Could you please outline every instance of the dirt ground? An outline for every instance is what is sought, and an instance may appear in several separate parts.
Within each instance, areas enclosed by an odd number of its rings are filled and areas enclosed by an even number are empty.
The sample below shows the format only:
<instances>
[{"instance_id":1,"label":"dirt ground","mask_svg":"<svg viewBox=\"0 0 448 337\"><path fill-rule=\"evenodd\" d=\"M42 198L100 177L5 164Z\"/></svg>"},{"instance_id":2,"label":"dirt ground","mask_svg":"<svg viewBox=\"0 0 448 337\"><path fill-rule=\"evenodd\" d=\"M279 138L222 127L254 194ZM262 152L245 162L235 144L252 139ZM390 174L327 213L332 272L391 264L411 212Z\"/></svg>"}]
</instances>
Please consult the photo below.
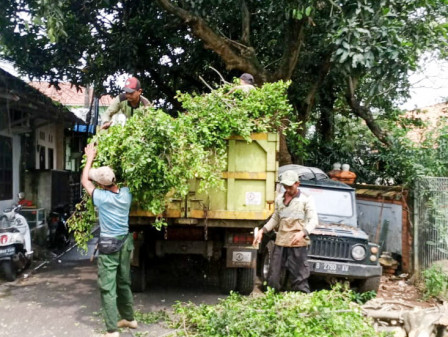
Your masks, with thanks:
<instances>
[{"instance_id":1,"label":"dirt ground","mask_svg":"<svg viewBox=\"0 0 448 337\"><path fill-rule=\"evenodd\" d=\"M438 303L433 299L425 300L422 292L419 286L412 283L415 282L406 275L401 276L389 275L383 275L381 278L381 282L377 297L386 301L393 301L399 303L401 302L407 306L426 308L435 306Z\"/></svg>"}]
</instances>

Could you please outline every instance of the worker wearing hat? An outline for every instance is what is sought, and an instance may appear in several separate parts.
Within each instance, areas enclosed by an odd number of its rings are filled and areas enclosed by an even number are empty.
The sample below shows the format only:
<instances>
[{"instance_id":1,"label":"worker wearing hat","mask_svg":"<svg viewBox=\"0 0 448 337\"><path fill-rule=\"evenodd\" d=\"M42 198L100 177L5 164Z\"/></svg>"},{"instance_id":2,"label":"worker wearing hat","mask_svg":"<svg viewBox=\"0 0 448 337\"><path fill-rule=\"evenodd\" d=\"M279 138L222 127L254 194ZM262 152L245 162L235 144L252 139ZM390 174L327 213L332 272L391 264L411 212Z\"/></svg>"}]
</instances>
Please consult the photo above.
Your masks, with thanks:
<instances>
[{"instance_id":1,"label":"worker wearing hat","mask_svg":"<svg viewBox=\"0 0 448 337\"><path fill-rule=\"evenodd\" d=\"M112 123L111 118L116 114L120 112L124 114L126 118L130 118L133 114L135 109L144 106L151 106L149 100L142 96L142 91L141 87L140 82L136 77L131 77L127 79L123 88L123 93L116 97L106 111L101 117L103 123L101 129L106 129L110 127Z\"/></svg>"},{"instance_id":2,"label":"worker wearing hat","mask_svg":"<svg viewBox=\"0 0 448 337\"><path fill-rule=\"evenodd\" d=\"M229 94L239 90L243 92L247 93L254 89L256 89L254 85L254 78L251 74L247 73L243 73L239 78L239 84L232 88L229 92Z\"/></svg>"},{"instance_id":3,"label":"worker wearing hat","mask_svg":"<svg viewBox=\"0 0 448 337\"><path fill-rule=\"evenodd\" d=\"M281 271L284 266L291 274L291 284L292 290L306 293L310 292L308 281L310 270L308 264L307 247L310 243L309 234L314 229L318 222L318 217L313 198L299 189L300 183L298 175L295 171L289 170L283 173L280 177L280 183L284 186L285 192L278 195L275 201L275 210L270 220L263 226L254 239L254 245L258 245L261 241L264 234L273 230L277 231L275 243L270 262L267 281L267 285L277 290L281 290Z\"/></svg>"},{"instance_id":4,"label":"worker wearing hat","mask_svg":"<svg viewBox=\"0 0 448 337\"><path fill-rule=\"evenodd\" d=\"M134 318L133 299L131 288L130 269L130 260L133 247L133 238L129 233L128 220L132 197L128 187L118 187L113 170L107 166L92 168L93 161L96 156L96 148L92 142L85 147L86 163L82 173L81 182L87 193L92 196L94 205L98 208L100 229L98 265L98 283L101 293L102 310L107 331L102 337L119 337L118 328L137 328L137 322ZM101 242L108 242L107 251L101 249Z\"/></svg>"}]
</instances>

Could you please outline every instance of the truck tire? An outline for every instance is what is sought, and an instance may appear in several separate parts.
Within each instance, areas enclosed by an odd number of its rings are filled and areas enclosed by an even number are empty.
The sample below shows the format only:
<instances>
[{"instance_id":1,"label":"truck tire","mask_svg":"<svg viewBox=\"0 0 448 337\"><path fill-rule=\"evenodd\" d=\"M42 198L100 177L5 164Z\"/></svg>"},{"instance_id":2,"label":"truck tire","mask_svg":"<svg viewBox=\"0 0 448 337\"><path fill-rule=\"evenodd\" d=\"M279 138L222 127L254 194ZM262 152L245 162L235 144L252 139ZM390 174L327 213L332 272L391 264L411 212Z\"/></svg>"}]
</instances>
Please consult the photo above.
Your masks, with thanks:
<instances>
[{"instance_id":1,"label":"truck tire","mask_svg":"<svg viewBox=\"0 0 448 337\"><path fill-rule=\"evenodd\" d=\"M235 291L237 286L237 268L224 268L221 270L220 277L220 287L221 291L225 294L229 294L231 290L232 291Z\"/></svg>"},{"instance_id":2,"label":"truck tire","mask_svg":"<svg viewBox=\"0 0 448 337\"><path fill-rule=\"evenodd\" d=\"M358 289L360 293L368 292L369 291L373 291L378 292L380 283L380 276L375 276L377 277L366 278L368 279L362 280L360 281Z\"/></svg>"},{"instance_id":3,"label":"truck tire","mask_svg":"<svg viewBox=\"0 0 448 337\"><path fill-rule=\"evenodd\" d=\"M253 268L240 268L238 269L237 278L237 284L236 288L239 293L243 295L248 295L253 291L255 282L255 269Z\"/></svg>"},{"instance_id":4,"label":"truck tire","mask_svg":"<svg viewBox=\"0 0 448 337\"><path fill-rule=\"evenodd\" d=\"M16 280L16 271L14 266L11 260L6 260L8 261L3 261L1 264L1 270L5 278L8 282L11 282Z\"/></svg>"},{"instance_id":5,"label":"truck tire","mask_svg":"<svg viewBox=\"0 0 448 337\"><path fill-rule=\"evenodd\" d=\"M147 284L146 275L146 265L144 261L142 261L139 267L131 267L131 288L133 292L144 292L146 289L146 282Z\"/></svg>"}]
</instances>

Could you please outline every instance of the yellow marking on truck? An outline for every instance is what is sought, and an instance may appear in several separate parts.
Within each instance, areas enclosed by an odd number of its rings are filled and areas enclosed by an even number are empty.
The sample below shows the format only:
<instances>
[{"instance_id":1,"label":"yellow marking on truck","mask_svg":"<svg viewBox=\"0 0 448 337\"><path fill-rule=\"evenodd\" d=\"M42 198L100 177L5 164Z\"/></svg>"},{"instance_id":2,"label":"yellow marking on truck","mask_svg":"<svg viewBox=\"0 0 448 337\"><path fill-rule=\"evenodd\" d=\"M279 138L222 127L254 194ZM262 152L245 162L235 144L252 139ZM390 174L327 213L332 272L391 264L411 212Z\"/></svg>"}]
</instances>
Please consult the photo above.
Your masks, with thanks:
<instances>
[{"instance_id":1,"label":"yellow marking on truck","mask_svg":"<svg viewBox=\"0 0 448 337\"><path fill-rule=\"evenodd\" d=\"M268 134L266 133L252 133L250 136L251 139L254 140L268 140ZM235 135L228 138L229 139L240 140L244 140L244 138L240 136Z\"/></svg>"},{"instance_id":2,"label":"yellow marking on truck","mask_svg":"<svg viewBox=\"0 0 448 337\"><path fill-rule=\"evenodd\" d=\"M265 220L274 212L269 210L259 211L224 211L226 210L220 211L210 211L206 212L201 210L191 210L189 214L191 218L223 219L246 220Z\"/></svg>"},{"instance_id":3,"label":"yellow marking on truck","mask_svg":"<svg viewBox=\"0 0 448 337\"><path fill-rule=\"evenodd\" d=\"M223 178L228 179L233 178L231 179L250 180L266 180L267 176L266 172L223 172L222 175Z\"/></svg>"},{"instance_id":4,"label":"yellow marking on truck","mask_svg":"<svg viewBox=\"0 0 448 337\"><path fill-rule=\"evenodd\" d=\"M153 212L143 210L139 209L141 210L133 210L130 212L130 216L135 217L153 217L157 216L152 213ZM182 214L180 210L172 210L168 209L163 215L163 217L168 218L177 218L182 217Z\"/></svg>"}]
</instances>

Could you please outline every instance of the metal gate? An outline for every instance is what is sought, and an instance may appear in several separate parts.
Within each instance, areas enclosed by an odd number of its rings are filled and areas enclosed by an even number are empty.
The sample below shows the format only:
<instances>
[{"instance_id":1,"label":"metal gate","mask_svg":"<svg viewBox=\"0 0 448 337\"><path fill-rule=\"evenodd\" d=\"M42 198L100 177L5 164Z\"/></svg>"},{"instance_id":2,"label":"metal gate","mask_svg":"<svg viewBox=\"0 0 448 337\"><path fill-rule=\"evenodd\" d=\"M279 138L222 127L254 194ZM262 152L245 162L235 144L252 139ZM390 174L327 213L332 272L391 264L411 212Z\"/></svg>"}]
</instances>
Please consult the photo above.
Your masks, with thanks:
<instances>
[{"instance_id":1,"label":"metal gate","mask_svg":"<svg viewBox=\"0 0 448 337\"><path fill-rule=\"evenodd\" d=\"M448 259L448 178L436 177L420 177L416 184L414 199L414 269L417 274L426 269L434 262L440 260Z\"/></svg>"}]
</instances>

